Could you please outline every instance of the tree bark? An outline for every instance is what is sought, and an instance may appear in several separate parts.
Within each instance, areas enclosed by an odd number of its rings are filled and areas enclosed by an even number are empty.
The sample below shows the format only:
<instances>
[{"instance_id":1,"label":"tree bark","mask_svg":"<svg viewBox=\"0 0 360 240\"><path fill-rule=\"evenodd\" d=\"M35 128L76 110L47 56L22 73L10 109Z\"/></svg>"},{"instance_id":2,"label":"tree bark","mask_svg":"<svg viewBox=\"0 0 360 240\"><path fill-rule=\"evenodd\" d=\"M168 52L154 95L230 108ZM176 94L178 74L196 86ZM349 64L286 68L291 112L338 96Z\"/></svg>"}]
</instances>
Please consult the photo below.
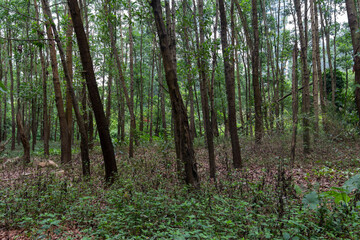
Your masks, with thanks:
<instances>
[{"instance_id":1,"label":"tree bark","mask_svg":"<svg viewBox=\"0 0 360 240\"><path fill-rule=\"evenodd\" d=\"M117 67L117 69L119 73L120 80L128 109L130 114L130 129L129 150L129 156L131 159L134 155L134 140L136 128L135 114L134 114L132 97L132 93L130 93L130 97L128 91L128 90L126 86L125 79L123 73L122 65L120 59L119 54L117 49L113 32L113 26L109 18L108 17L109 35L110 33L111 47L116 61ZM105 13L106 11L109 16L107 5L109 3L105 3L104 7L105 9ZM132 57L132 53L130 53L130 64L133 60ZM131 52L132 52L132 47L130 48ZM130 91L132 91L131 88L130 86ZM131 71L131 67L130 67L130 73ZM132 77L130 76L130 78L134 78ZM133 72L132 74L129 75L133 75ZM131 63L130 66L132 66Z\"/></svg>"},{"instance_id":2,"label":"tree bark","mask_svg":"<svg viewBox=\"0 0 360 240\"><path fill-rule=\"evenodd\" d=\"M291 161L293 165L295 161L296 151L296 144L297 132L298 116L297 118L298 110L298 89L297 68L297 58L298 52L297 43L295 43L293 51L293 57L292 55L293 60L292 73L292 115L293 124L292 129L291 152Z\"/></svg>"},{"instance_id":3,"label":"tree bark","mask_svg":"<svg viewBox=\"0 0 360 240\"><path fill-rule=\"evenodd\" d=\"M204 35L204 30L205 26L203 14L204 14L203 4L203 0L198 0L199 22L199 26L200 40L198 48L199 55L198 62L200 82L200 87L202 103L203 117L205 128L206 135L209 160L210 172L210 178L214 180L216 179L216 174L215 155L213 139L213 132L210 119L209 107L208 98L208 92L207 85L208 87L208 82L206 74L206 68L204 56L205 54L204 46L205 42Z\"/></svg>"},{"instance_id":4,"label":"tree bark","mask_svg":"<svg viewBox=\"0 0 360 240\"><path fill-rule=\"evenodd\" d=\"M257 8L257 0L252 0L252 20L254 39L252 54L252 59L253 81L254 96L255 108L255 140L257 144L261 143L263 134L262 112L261 105L261 94L259 80L259 40L260 42L259 35L258 23Z\"/></svg>"},{"instance_id":5,"label":"tree bark","mask_svg":"<svg viewBox=\"0 0 360 240\"><path fill-rule=\"evenodd\" d=\"M200 187L194 153L193 144L191 139L187 113L181 96L177 79L175 56L174 57L175 42L170 41L170 37L167 32L165 26L162 15L160 0L152 0L151 5L154 15L157 31L159 38L160 49L162 54L165 74L170 96L176 128L176 133L178 141L179 141L180 159L184 165L185 169L185 182L197 189Z\"/></svg>"},{"instance_id":6,"label":"tree bark","mask_svg":"<svg viewBox=\"0 0 360 240\"><path fill-rule=\"evenodd\" d=\"M64 105L61 91L61 87L59 77L57 60L56 53L54 37L51 29L51 25L55 23L52 22L51 16L47 13L46 9L45 0L42 0L43 10L46 17L46 21L47 37L52 40L49 40L50 54L51 63L53 76L53 80L55 96L56 105L58 113L60 126L61 151L61 163L65 164L69 164L71 161L71 145L68 141L69 137L68 123L67 125L66 116L64 110Z\"/></svg>"},{"instance_id":7,"label":"tree bark","mask_svg":"<svg viewBox=\"0 0 360 240\"><path fill-rule=\"evenodd\" d=\"M312 55L313 77L313 97L314 115L315 119L314 124L314 128L315 134L317 134L319 126L318 124L319 120L319 85L318 70L321 66L318 65L317 59L318 47L317 43L318 43L317 39L318 33L318 26L316 21L315 16L317 13L315 10L315 4L314 0L310 0L311 21L312 37L312 49L313 47Z\"/></svg>"},{"instance_id":8,"label":"tree bark","mask_svg":"<svg viewBox=\"0 0 360 240\"><path fill-rule=\"evenodd\" d=\"M15 120L14 93L14 76L13 72L12 55L12 42L13 41L9 40L8 45L8 52L9 60L8 58L9 63L10 81L10 94L11 114L11 120L12 118L11 125L11 131L12 135L11 148L12 151L15 150L16 137L16 133L15 124L16 124ZM9 28L8 33L8 37L11 38L11 31ZM17 66L18 68L18 64L17 62Z\"/></svg>"},{"instance_id":9,"label":"tree bark","mask_svg":"<svg viewBox=\"0 0 360 240\"><path fill-rule=\"evenodd\" d=\"M309 116L310 112L309 79L309 74L307 62L307 45L306 36L304 30L301 11L300 0L294 0L295 8L297 16L297 22L299 30L300 37L301 53L300 51L302 66L302 79L304 88L303 91L303 129L304 127L303 134L303 145L304 153L306 154L310 153L310 123Z\"/></svg>"},{"instance_id":10,"label":"tree bark","mask_svg":"<svg viewBox=\"0 0 360 240\"><path fill-rule=\"evenodd\" d=\"M359 15L357 11L356 12L355 4L354 0L346 0L346 6L348 18L349 28L350 26L352 40L354 59L354 64L353 69L355 73L355 82L357 85L355 89L355 100L357 108L359 119L360 122L360 86L359 88L360 82L360 30L359 32L360 25L358 19Z\"/></svg>"},{"instance_id":11,"label":"tree bark","mask_svg":"<svg viewBox=\"0 0 360 240\"><path fill-rule=\"evenodd\" d=\"M83 67L85 76L90 99L92 108L94 112L100 139L100 142L104 159L105 171L105 178L108 183L112 184L117 173L117 168L115 158L114 150L111 139L107 122L102 103L101 102L95 76L94 71L89 45L80 14L80 10L78 5L77 0L67 0L68 3L75 31L79 48L81 60Z\"/></svg>"},{"instance_id":12,"label":"tree bark","mask_svg":"<svg viewBox=\"0 0 360 240\"><path fill-rule=\"evenodd\" d=\"M23 159L25 164L26 163L30 163L30 145L29 140L26 133L27 131L24 126L23 123L23 116L22 116L20 108L18 108L18 111L16 117L18 129L20 134L20 138L23 146L24 152Z\"/></svg>"},{"instance_id":13,"label":"tree bark","mask_svg":"<svg viewBox=\"0 0 360 240\"><path fill-rule=\"evenodd\" d=\"M221 26L221 38L222 48L224 63L225 79L226 85L226 92L228 104L228 118L230 135L231 139L233 159L233 164L235 168L241 168L242 166L241 154L238 134L237 131L236 117L235 100L235 92L234 73L234 69L233 65L230 61L230 49L228 45L227 34L227 22L225 8L224 4L224 0L219 0L219 7Z\"/></svg>"}]
</instances>

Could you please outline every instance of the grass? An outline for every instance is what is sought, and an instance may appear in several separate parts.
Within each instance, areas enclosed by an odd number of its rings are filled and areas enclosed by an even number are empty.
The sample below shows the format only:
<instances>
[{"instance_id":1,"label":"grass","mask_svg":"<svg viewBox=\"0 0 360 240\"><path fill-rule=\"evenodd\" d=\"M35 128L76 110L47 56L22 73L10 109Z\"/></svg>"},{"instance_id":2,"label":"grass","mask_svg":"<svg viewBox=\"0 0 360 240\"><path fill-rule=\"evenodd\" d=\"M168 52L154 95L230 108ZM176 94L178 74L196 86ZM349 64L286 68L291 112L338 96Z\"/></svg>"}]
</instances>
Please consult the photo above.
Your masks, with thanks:
<instances>
[{"instance_id":1,"label":"grass","mask_svg":"<svg viewBox=\"0 0 360 240\"><path fill-rule=\"evenodd\" d=\"M207 152L200 140L196 147L199 174L201 178L201 191L195 192L185 186L175 173L176 166L175 155L170 145L158 139L151 145L137 146L135 158L128 160L126 147L116 148L119 173L117 181L110 188L104 189L102 155L97 147L91 154L92 168L92 179L86 182L81 180L81 165L79 157L75 153L73 167L66 170L65 177L58 177L50 170L39 170L17 163L7 166L0 171L0 238L4 236L20 236L24 239L341 239L360 239L360 223L358 190L348 193L349 201L336 201L336 195L323 193L340 191L333 188L342 186L345 181L359 172L359 160L360 146L357 141L350 138L340 142L320 136L311 154L305 157L298 148L297 160L295 166L290 166L288 158L289 140L287 136L266 136L261 147L256 146L252 141L243 139L241 143L244 169L236 170L232 168L230 144L227 139L219 138L216 145L217 183L208 180L208 171ZM59 162L59 155L53 155L52 159ZM41 158L40 153L32 158ZM3 161L10 156L8 152Z\"/></svg>"}]
</instances>

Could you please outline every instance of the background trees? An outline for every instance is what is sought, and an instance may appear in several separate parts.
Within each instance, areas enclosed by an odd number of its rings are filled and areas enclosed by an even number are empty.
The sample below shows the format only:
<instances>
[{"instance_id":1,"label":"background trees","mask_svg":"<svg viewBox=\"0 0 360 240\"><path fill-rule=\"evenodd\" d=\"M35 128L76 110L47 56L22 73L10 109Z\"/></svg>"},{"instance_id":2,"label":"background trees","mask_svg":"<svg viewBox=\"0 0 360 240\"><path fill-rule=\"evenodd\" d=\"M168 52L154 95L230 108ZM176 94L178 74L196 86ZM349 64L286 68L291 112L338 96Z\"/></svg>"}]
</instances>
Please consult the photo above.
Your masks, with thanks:
<instances>
[{"instance_id":1,"label":"background trees","mask_svg":"<svg viewBox=\"0 0 360 240\"><path fill-rule=\"evenodd\" d=\"M344 126L358 123L358 117L354 115L358 101L357 72L357 12L354 1L339 2L335 1L244 1L153 1L151 5L146 1L103 1L99 4L92 1L70 1L66 4L49 1L49 11L41 12L36 1L30 3L22 0L1 1L0 15L4 21L0 28L0 82L5 88L0 105L0 137L4 141L11 137L12 147L20 143L21 129L16 127L22 122L24 135L33 145L33 151L38 139L43 142L45 156L49 154L49 142L62 140L62 163L71 163L71 149L78 145L79 132L90 141L84 145L92 146L99 139L105 156L107 179L117 172L112 144L129 145L129 156L133 158L135 146L155 139L174 140L178 159L178 171L183 171L184 163L187 182L197 186L195 157L193 153L193 141L203 140L207 145L212 179L216 176L216 153L213 142L215 137L230 136L233 152L232 159L235 167L242 167L240 145L241 139L252 138L261 145L263 137L277 134L296 133L298 101L302 110L299 118L304 119L298 129L303 135L302 145L304 153L310 153L314 142L320 134L332 134L331 117L338 116L344 120ZM60 42L66 51L64 57L53 41L57 31ZM293 54L299 41L301 58ZM21 121L17 123L16 112L21 112ZM60 60L66 60L66 66L58 67ZM292 156L295 157L295 141L292 145ZM154 6L161 15L154 17ZM77 41L72 36L72 21ZM348 15L349 25L345 18L345 8ZM353 50L349 49L351 35ZM48 83L54 79L54 88ZM80 12L73 13L77 5ZM65 79L70 80L71 85L67 85ZM79 39L81 24L83 31ZM290 94L294 98L291 105ZM94 64L91 68L90 57Z\"/></svg>"}]
</instances>

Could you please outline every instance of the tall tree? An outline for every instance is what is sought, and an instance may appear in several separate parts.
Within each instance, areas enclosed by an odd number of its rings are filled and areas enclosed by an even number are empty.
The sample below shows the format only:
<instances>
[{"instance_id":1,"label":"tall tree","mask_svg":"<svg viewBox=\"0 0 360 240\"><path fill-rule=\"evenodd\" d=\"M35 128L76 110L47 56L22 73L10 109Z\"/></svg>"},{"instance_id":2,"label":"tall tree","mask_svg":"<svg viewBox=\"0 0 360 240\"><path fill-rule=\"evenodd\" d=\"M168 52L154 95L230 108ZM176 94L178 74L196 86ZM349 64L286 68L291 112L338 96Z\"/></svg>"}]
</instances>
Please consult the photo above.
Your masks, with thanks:
<instances>
[{"instance_id":1,"label":"tall tree","mask_svg":"<svg viewBox=\"0 0 360 240\"><path fill-rule=\"evenodd\" d=\"M205 125L206 140L208 150L210 171L210 178L215 179L216 175L215 155L213 139L213 132L211 123L210 118L208 98L208 82L206 74L206 66L205 62L206 62L205 56L206 56L204 45L205 45L205 40L204 33L205 29L204 12L204 5L203 0L198 0L199 23L199 27L200 39L198 49L199 53L198 62L199 67L200 87L202 103L203 118Z\"/></svg>"},{"instance_id":2,"label":"tall tree","mask_svg":"<svg viewBox=\"0 0 360 240\"><path fill-rule=\"evenodd\" d=\"M228 44L227 35L227 21L224 0L219 0L219 7L221 27L221 36L222 50L224 62L225 77L226 87L226 92L228 104L228 118L230 135L231 139L233 159L233 164L236 169L242 167L241 153L238 134L237 131L236 113L235 104L235 88L234 67L230 60L230 56L231 52L230 48Z\"/></svg>"},{"instance_id":3,"label":"tall tree","mask_svg":"<svg viewBox=\"0 0 360 240\"><path fill-rule=\"evenodd\" d=\"M12 121L11 128L12 137L11 146L11 150L15 150L16 135L16 131L15 124L16 126L15 117L15 112L14 93L14 81L13 66L12 61L13 55L12 48L12 42L10 39L8 42L9 69L10 75L10 95L11 113L11 117ZM9 28L8 33L8 38L11 39L11 31ZM17 63L17 68L19 67Z\"/></svg>"},{"instance_id":4,"label":"tall tree","mask_svg":"<svg viewBox=\"0 0 360 240\"><path fill-rule=\"evenodd\" d=\"M64 109L64 105L62 95L60 81L59 76L57 59L54 38L51 26L53 23L50 15L46 12L45 0L42 0L42 5L45 17L46 17L46 28L47 36L49 40L50 54L51 63L53 76L53 81L55 96L56 105L58 113L60 126L61 151L61 162L64 164L69 164L71 161L71 145L69 141L68 142L69 137L69 133L68 126Z\"/></svg>"},{"instance_id":5,"label":"tall tree","mask_svg":"<svg viewBox=\"0 0 360 240\"><path fill-rule=\"evenodd\" d=\"M317 55L319 52L317 48L319 47L317 38L318 36L318 27L316 19L317 12L315 10L315 2L314 0L310 0L311 23L312 37L312 47L313 49L312 54L313 80L313 97L314 115L315 119L314 124L314 129L316 133L318 132L319 110L319 81L318 68L322 68L318 64L318 57Z\"/></svg>"},{"instance_id":6,"label":"tall tree","mask_svg":"<svg viewBox=\"0 0 360 240\"><path fill-rule=\"evenodd\" d=\"M132 98L133 99L132 87L130 86L130 97L129 95L124 76L123 71L123 69L119 54L116 46L115 37L113 31L113 25L110 19L110 16L108 8L108 3L106 2L104 6L106 14L107 14L108 18L107 22L109 27L109 31L111 43L111 47L116 61L117 67L117 69L119 73L119 80L120 80L123 91L128 109L130 114L130 127L129 152L129 157L133 157L134 155L134 140L136 128L136 123L133 104ZM132 47L130 47L130 71L131 73L132 66L131 62L133 61L132 56ZM133 76L129 78L132 78L131 82L132 80L133 82ZM129 34L133 32L131 31L130 30ZM130 40L131 44L132 40Z\"/></svg>"},{"instance_id":7,"label":"tall tree","mask_svg":"<svg viewBox=\"0 0 360 240\"><path fill-rule=\"evenodd\" d=\"M175 124L177 142L180 155L180 159L184 165L185 169L185 179L186 183L191 185L195 188L199 188L199 182L192 139L190 133L187 112L183 102L179 87L177 80L176 63L174 60L175 56L174 57L175 42L171 41L163 20L162 9L160 0L152 0L151 5L154 15L159 41L160 48L162 55L166 79L169 90L170 97Z\"/></svg>"},{"instance_id":8,"label":"tall tree","mask_svg":"<svg viewBox=\"0 0 360 240\"><path fill-rule=\"evenodd\" d=\"M294 0L295 7L297 18L297 23L299 31L301 51L300 52L302 67L302 72L303 94L303 114L304 112L303 121L303 143L304 153L306 154L310 153L310 122L309 118L310 110L310 105L309 74L307 60L307 42L303 22L300 3L300 0ZM304 25L307 25L306 21Z\"/></svg>"},{"instance_id":9,"label":"tall tree","mask_svg":"<svg viewBox=\"0 0 360 240\"><path fill-rule=\"evenodd\" d=\"M360 30L359 32L360 26L359 15L360 15L356 8L354 0L346 0L346 6L348 18L348 21L351 32L352 43L353 47L353 51L354 61L353 70L355 73L355 82L357 85L355 89L355 98L359 119L360 122L360 86L359 88L360 82Z\"/></svg>"},{"instance_id":10,"label":"tall tree","mask_svg":"<svg viewBox=\"0 0 360 240\"><path fill-rule=\"evenodd\" d=\"M81 17L80 10L77 0L67 0L70 11L77 40L79 48L81 60L83 67L88 90L92 108L93 109L97 125L100 141L101 146L104 159L105 171L105 178L108 183L112 183L117 173L117 168L115 158L114 150L110 136L108 124L100 97L96 81L89 44L84 28Z\"/></svg>"},{"instance_id":11,"label":"tall tree","mask_svg":"<svg viewBox=\"0 0 360 240\"><path fill-rule=\"evenodd\" d=\"M252 0L252 18L253 34L254 44L253 42L252 57L252 64L254 97L255 107L255 138L257 143L261 143L261 141L263 133L262 114L261 105L261 95L259 79L259 30L258 26L257 5L257 0Z\"/></svg>"}]
</instances>

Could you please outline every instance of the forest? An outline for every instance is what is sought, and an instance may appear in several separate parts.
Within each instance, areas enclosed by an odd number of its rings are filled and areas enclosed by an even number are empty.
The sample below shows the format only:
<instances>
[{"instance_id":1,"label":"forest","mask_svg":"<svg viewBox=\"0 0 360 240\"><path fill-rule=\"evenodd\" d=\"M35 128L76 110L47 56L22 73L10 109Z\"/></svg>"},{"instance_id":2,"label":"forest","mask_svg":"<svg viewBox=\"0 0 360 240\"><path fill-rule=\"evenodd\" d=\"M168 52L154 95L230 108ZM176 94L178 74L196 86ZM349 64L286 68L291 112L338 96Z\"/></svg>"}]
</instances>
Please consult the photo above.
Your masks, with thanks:
<instances>
[{"instance_id":1,"label":"forest","mask_svg":"<svg viewBox=\"0 0 360 240\"><path fill-rule=\"evenodd\" d=\"M356 0L133 0L0 0L0 239L286 239L360 239L360 2Z\"/></svg>"}]
</instances>

